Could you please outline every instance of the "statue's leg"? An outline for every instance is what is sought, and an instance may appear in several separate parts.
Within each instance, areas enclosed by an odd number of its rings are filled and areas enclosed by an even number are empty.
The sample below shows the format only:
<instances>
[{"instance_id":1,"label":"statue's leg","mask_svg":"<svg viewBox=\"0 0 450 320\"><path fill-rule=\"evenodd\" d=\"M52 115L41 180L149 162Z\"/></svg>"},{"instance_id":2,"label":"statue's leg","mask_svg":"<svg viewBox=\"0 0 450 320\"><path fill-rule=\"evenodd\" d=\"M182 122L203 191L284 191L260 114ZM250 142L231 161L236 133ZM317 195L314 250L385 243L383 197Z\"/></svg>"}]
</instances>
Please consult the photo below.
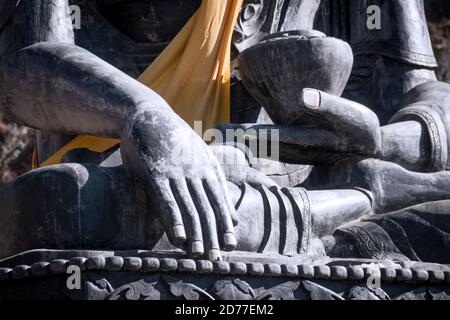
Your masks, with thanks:
<instances>
[{"instance_id":1,"label":"statue's leg","mask_svg":"<svg viewBox=\"0 0 450 320\"><path fill-rule=\"evenodd\" d=\"M308 191L303 188L284 188L279 186L272 180L259 171L249 167L242 152L237 148L213 146L214 151L219 159L225 160L225 156L219 155L224 152L232 161L223 161L222 165L228 181L229 194L233 195L233 200L236 205L238 220L239 224L235 227L238 240L238 249L243 251L272 252L284 253L293 252L307 252L312 236L321 237L331 235L334 230L347 223L372 214L373 198L370 192L359 188L349 189L314 191Z\"/></svg>"},{"instance_id":2,"label":"statue's leg","mask_svg":"<svg viewBox=\"0 0 450 320\"><path fill-rule=\"evenodd\" d=\"M450 171L446 171L429 173L420 173L409 171L396 164L379 160L371 159L365 160L353 160L343 161L337 164L333 169L333 174L332 179L335 185L361 187L371 191L374 198L374 210L378 213L382 213L391 212L412 206L430 202L450 199Z\"/></svg>"},{"instance_id":3,"label":"statue's leg","mask_svg":"<svg viewBox=\"0 0 450 320\"><path fill-rule=\"evenodd\" d=\"M308 253L319 254L313 248L311 241L313 237L320 238L329 236L338 228L350 222L369 216L373 213L371 195L369 191L352 189L314 191L307 191L302 188L281 188L277 186L254 185L244 184L234 194L242 193L237 202L238 225L236 227L236 232L238 239L238 249L244 251L287 254L292 253ZM230 188L237 188L230 185Z\"/></svg>"},{"instance_id":4,"label":"statue's leg","mask_svg":"<svg viewBox=\"0 0 450 320\"><path fill-rule=\"evenodd\" d=\"M0 191L0 201L3 205L0 209L0 258L13 255L28 250L43 248L52 249L107 250L150 250L157 244L158 249L173 249L162 236L164 231L157 214L149 215L149 211L161 210L152 205L152 196L140 181L132 178L123 166L113 167L104 167L93 165L69 164L60 164L31 171L19 177ZM239 224L235 227L239 250L254 252L275 252L287 250L294 253L299 243L299 237L303 232L294 221L309 214L309 207L302 201L306 198L306 192L302 191L303 197L295 190L282 190L274 185L270 188L259 187L255 188L248 185L239 186L228 181L227 186L232 200L238 209ZM293 232L280 232L280 226L285 229ZM271 222L267 224L267 216L272 216Z\"/></svg>"},{"instance_id":5,"label":"statue's leg","mask_svg":"<svg viewBox=\"0 0 450 320\"><path fill-rule=\"evenodd\" d=\"M331 240L328 249L329 255L335 257L355 257L379 259L391 258L397 261L405 259L446 264L450 263L450 201L438 201L408 208L393 213L373 216L350 224L338 229L334 234L334 244Z\"/></svg>"},{"instance_id":6,"label":"statue's leg","mask_svg":"<svg viewBox=\"0 0 450 320\"><path fill-rule=\"evenodd\" d=\"M153 209L143 186L131 178L123 167L111 168L104 168L92 165L62 164L32 171L19 177L0 191L0 258L28 250L41 248L56 249L105 249L112 250L151 249L162 235L163 231L160 223L147 213Z\"/></svg>"},{"instance_id":7,"label":"statue's leg","mask_svg":"<svg viewBox=\"0 0 450 320\"><path fill-rule=\"evenodd\" d=\"M345 224L373 214L373 197L371 192L361 189L335 189L337 190L309 191L307 193L310 203L312 223L312 229L314 234L319 237L330 235L339 227Z\"/></svg>"}]
</instances>

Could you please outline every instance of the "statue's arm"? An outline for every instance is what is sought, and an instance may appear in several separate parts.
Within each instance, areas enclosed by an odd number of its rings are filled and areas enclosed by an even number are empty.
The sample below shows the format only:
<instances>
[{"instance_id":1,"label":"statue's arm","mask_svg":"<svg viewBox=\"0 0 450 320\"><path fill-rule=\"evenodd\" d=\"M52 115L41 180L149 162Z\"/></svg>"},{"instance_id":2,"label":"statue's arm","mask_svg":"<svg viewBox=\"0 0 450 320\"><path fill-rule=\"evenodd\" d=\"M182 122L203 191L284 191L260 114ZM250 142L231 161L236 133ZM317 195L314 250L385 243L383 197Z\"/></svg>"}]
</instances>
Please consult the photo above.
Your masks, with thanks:
<instances>
[{"instance_id":1,"label":"statue's arm","mask_svg":"<svg viewBox=\"0 0 450 320\"><path fill-rule=\"evenodd\" d=\"M45 20L38 23L41 33L26 28L22 30L32 42L13 46L0 57L0 110L12 120L35 128L59 133L86 134L120 138L122 157L128 171L143 182L152 199L154 207L160 209L148 214L158 214L172 243L181 246L195 254L209 253L211 260L220 258L220 249L233 249L236 245L232 220L234 209L228 200L224 175L216 159L201 139L170 107L159 95L91 53L75 45L56 22L65 12L67 0L34 0L22 2L26 6L17 11L29 18ZM36 16L36 10L45 10Z\"/></svg>"},{"instance_id":2,"label":"statue's arm","mask_svg":"<svg viewBox=\"0 0 450 320\"><path fill-rule=\"evenodd\" d=\"M307 97L302 103L306 105L306 113L302 116L307 116L309 122L292 125L236 125L232 126L246 130L246 135L251 136L263 143L278 143L280 160L288 163L322 165L333 165L338 161L356 156L363 158L375 158L399 164L410 170L417 171L435 171L442 170L442 166L435 168L430 166L430 145L429 140L431 123L426 127L424 120L425 116L405 116L392 119L393 123L381 126L376 114L367 107L353 101L312 89L303 89L304 94L307 93ZM421 99L421 107L429 110L423 114L431 113L430 100ZM447 113L440 109L438 111L445 120ZM429 91L429 95L437 96L436 92ZM263 157L268 155L263 153L257 155ZM411 103L406 105L412 107Z\"/></svg>"},{"instance_id":3,"label":"statue's arm","mask_svg":"<svg viewBox=\"0 0 450 320\"><path fill-rule=\"evenodd\" d=\"M170 111L170 108L161 97L136 81L89 52L72 44L43 42L6 54L0 59L1 67L0 71L2 106L2 112L10 119L28 126L48 131L72 134L92 134L117 138L121 137L123 128L129 113L133 113L140 103L147 102L148 107L156 114Z\"/></svg>"}]
</instances>

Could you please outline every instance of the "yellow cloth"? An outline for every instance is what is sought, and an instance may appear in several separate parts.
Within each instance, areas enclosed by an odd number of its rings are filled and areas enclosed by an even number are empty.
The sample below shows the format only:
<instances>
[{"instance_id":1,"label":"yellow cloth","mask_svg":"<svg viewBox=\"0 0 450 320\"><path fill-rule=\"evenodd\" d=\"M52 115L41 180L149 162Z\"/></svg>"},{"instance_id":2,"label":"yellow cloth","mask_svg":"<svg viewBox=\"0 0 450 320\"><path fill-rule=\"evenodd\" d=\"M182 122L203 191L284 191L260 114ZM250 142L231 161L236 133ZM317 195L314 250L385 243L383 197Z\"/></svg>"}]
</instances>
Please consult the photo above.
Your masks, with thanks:
<instances>
[{"instance_id":1,"label":"yellow cloth","mask_svg":"<svg viewBox=\"0 0 450 320\"><path fill-rule=\"evenodd\" d=\"M228 122L230 113L230 54L232 34L243 0L203 0L199 9L168 46L160 55L138 79L166 99L176 113L193 127L194 121L202 121L203 129L213 128L218 122ZM36 160L33 164L34 168L60 163L63 156L69 151L74 149L83 148L96 152L104 152L121 142L118 140L85 135L80 135L74 139L45 161L38 165Z\"/></svg>"},{"instance_id":2,"label":"yellow cloth","mask_svg":"<svg viewBox=\"0 0 450 320\"><path fill-rule=\"evenodd\" d=\"M60 163L64 155L68 152L72 150L85 148L93 152L101 153L106 151L110 149L120 143L120 140L110 138L106 138L88 135L79 135L73 139L68 143L61 148L54 154L48 159L42 163L38 163L37 154L36 149L33 153L32 165L34 170L39 167L43 167Z\"/></svg>"}]
</instances>

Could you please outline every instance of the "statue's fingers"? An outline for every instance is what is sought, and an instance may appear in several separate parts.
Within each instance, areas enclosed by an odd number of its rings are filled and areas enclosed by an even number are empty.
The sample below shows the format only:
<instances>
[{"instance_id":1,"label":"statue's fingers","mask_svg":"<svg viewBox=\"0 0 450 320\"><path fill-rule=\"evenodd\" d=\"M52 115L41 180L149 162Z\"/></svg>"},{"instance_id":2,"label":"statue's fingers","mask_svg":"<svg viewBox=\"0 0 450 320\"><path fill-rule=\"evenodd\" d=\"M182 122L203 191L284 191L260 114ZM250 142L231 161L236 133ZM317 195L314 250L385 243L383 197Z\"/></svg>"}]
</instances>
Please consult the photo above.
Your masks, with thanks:
<instances>
[{"instance_id":1,"label":"statue's fingers","mask_svg":"<svg viewBox=\"0 0 450 320\"><path fill-rule=\"evenodd\" d=\"M223 189L218 180L210 179L203 181L204 188L209 199L211 205L216 215L216 218L218 225L220 231L221 229L223 238L224 250L231 251L235 249L237 245L237 241L235 237L234 230L233 222L231 216L233 210L234 212L234 207L231 209L225 197Z\"/></svg>"},{"instance_id":2,"label":"statue's fingers","mask_svg":"<svg viewBox=\"0 0 450 320\"><path fill-rule=\"evenodd\" d=\"M200 179L188 179L188 185L199 215L202 226L204 244L205 248L205 252L208 252L209 259L212 261L221 260L221 256L220 249L217 232L217 225L215 215L213 209L210 204L208 197L206 194Z\"/></svg>"},{"instance_id":3,"label":"statue's fingers","mask_svg":"<svg viewBox=\"0 0 450 320\"><path fill-rule=\"evenodd\" d=\"M173 192L170 185L169 180L161 180L156 182L156 192L155 196L159 198L160 201L158 203L161 211L160 218L165 227L168 236L170 241L175 245L179 245L183 244L186 240L186 233L180 210L178 205L174 197Z\"/></svg>"},{"instance_id":4,"label":"statue's fingers","mask_svg":"<svg viewBox=\"0 0 450 320\"><path fill-rule=\"evenodd\" d=\"M310 113L319 115L325 119L336 125L349 123L351 125L356 121L357 123L371 121L375 121L379 125L377 115L367 107L357 102L340 97L315 89L305 88L302 92L302 100L303 104Z\"/></svg>"},{"instance_id":5,"label":"statue's fingers","mask_svg":"<svg viewBox=\"0 0 450 320\"><path fill-rule=\"evenodd\" d=\"M191 243L187 243L187 250L191 252L194 255L202 255L204 251L203 239L201 222L196 208L189 191L188 186L185 179L171 180L172 189L174 190L174 195L179 205L182 215L185 227L187 230L187 240Z\"/></svg>"},{"instance_id":6,"label":"statue's fingers","mask_svg":"<svg viewBox=\"0 0 450 320\"><path fill-rule=\"evenodd\" d=\"M247 169L247 179L246 183L247 183L251 186L256 187L256 188L262 185L267 187L268 188L275 186L277 186L277 183L273 180L259 171L253 168L249 167Z\"/></svg>"},{"instance_id":7,"label":"statue's fingers","mask_svg":"<svg viewBox=\"0 0 450 320\"><path fill-rule=\"evenodd\" d=\"M231 217L232 225L237 225L238 221L237 214L235 207L235 204L231 202L231 197L228 196L228 188L226 184L226 178L224 172L221 167L220 165L216 164L214 167L216 176L220 185L219 186L218 190L221 190L223 197L225 200L228 211Z\"/></svg>"},{"instance_id":8,"label":"statue's fingers","mask_svg":"<svg viewBox=\"0 0 450 320\"><path fill-rule=\"evenodd\" d=\"M302 102L311 115L315 115L320 124L333 130L337 133L351 138L353 143L358 144L356 147L370 153L377 153L381 148L381 132L379 119L375 113L365 106L356 102L329 94L315 89L304 88L302 94Z\"/></svg>"}]
</instances>

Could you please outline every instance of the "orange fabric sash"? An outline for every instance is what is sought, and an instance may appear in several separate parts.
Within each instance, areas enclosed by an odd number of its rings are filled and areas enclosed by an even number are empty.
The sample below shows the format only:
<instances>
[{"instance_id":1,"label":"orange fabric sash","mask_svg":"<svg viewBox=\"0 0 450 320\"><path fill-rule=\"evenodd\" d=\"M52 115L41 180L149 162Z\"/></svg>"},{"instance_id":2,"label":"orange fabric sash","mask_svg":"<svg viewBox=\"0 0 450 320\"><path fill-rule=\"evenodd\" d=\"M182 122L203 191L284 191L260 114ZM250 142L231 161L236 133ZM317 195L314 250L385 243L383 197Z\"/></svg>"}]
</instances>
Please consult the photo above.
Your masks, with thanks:
<instances>
[{"instance_id":1,"label":"orange fabric sash","mask_svg":"<svg viewBox=\"0 0 450 320\"><path fill-rule=\"evenodd\" d=\"M168 46L160 55L138 79L166 99L176 113L182 117L192 127L195 121L202 121L203 128L211 128L220 122L229 122L230 110L230 58L231 42L234 26L242 6L243 0L203 0L199 9ZM120 143L120 140L99 137L87 135L79 135L38 166L37 160L33 161L33 168L57 164L68 151L81 148L96 152L104 152Z\"/></svg>"}]
</instances>

